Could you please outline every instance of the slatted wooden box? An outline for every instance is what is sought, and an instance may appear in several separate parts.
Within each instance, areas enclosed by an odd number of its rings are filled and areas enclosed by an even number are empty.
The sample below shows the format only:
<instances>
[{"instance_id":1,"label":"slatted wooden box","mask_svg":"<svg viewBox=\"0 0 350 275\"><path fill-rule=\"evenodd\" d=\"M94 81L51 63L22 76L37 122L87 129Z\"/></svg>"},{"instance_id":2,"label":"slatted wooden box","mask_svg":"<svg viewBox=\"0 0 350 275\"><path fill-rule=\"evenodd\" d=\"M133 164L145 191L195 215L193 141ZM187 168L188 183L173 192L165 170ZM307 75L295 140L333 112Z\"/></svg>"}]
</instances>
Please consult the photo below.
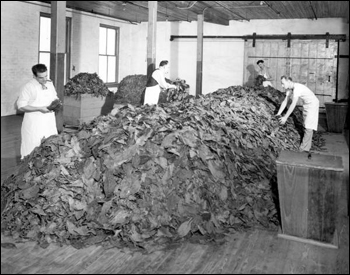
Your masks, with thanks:
<instances>
[{"instance_id":1,"label":"slatted wooden box","mask_svg":"<svg viewBox=\"0 0 350 275\"><path fill-rule=\"evenodd\" d=\"M308 153L302 152L282 151L276 161L280 212L282 225L281 232L278 236L284 238L336 248L338 247L338 239L336 227L336 222L338 214L338 205L339 191L341 186L344 167L343 169L342 157L312 153L310 159Z\"/></svg>"},{"instance_id":2,"label":"slatted wooden box","mask_svg":"<svg viewBox=\"0 0 350 275\"><path fill-rule=\"evenodd\" d=\"M345 103L325 102L327 121L327 127L329 132L340 133L343 131L348 111L348 105L349 104Z\"/></svg>"},{"instance_id":3,"label":"slatted wooden box","mask_svg":"<svg viewBox=\"0 0 350 275\"><path fill-rule=\"evenodd\" d=\"M106 100L105 98L92 96L91 94L80 94L78 98L74 96L64 96L63 109L63 118L64 124L68 125L72 125L76 126L81 124L84 122L88 122L92 120L97 116L101 115L103 105L104 105Z\"/></svg>"}]
</instances>

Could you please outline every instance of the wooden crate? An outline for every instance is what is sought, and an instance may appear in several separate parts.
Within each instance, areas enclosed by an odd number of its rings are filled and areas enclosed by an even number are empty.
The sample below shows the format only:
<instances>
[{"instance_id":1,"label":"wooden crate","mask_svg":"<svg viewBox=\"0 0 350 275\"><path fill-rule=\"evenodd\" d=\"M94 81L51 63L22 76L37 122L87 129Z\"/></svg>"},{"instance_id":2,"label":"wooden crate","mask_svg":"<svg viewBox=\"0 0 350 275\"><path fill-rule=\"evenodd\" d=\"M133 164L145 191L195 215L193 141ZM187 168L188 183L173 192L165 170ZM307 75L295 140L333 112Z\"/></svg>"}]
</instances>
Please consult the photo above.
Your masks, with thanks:
<instances>
[{"instance_id":1,"label":"wooden crate","mask_svg":"<svg viewBox=\"0 0 350 275\"><path fill-rule=\"evenodd\" d=\"M63 109L63 118L64 124L77 126L84 122L88 122L101 114L102 108L105 103L106 99L101 97L95 97L89 94L82 94L77 98L74 96L64 96Z\"/></svg>"},{"instance_id":2,"label":"wooden crate","mask_svg":"<svg viewBox=\"0 0 350 275\"><path fill-rule=\"evenodd\" d=\"M348 105L349 104L345 103L325 102L327 121L327 127L329 132L340 133L343 131L345 123L348 110Z\"/></svg>"},{"instance_id":3,"label":"wooden crate","mask_svg":"<svg viewBox=\"0 0 350 275\"><path fill-rule=\"evenodd\" d=\"M302 152L282 151L277 160L277 172L279 200L280 211L282 227L281 232L278 236L289 239L337 248L338 244L336 226L336 222L338 214L338 205L339 191L342 183L343 165L341 157L312 153L310 159L308 153Z\"/></svg>"}]
</instances>

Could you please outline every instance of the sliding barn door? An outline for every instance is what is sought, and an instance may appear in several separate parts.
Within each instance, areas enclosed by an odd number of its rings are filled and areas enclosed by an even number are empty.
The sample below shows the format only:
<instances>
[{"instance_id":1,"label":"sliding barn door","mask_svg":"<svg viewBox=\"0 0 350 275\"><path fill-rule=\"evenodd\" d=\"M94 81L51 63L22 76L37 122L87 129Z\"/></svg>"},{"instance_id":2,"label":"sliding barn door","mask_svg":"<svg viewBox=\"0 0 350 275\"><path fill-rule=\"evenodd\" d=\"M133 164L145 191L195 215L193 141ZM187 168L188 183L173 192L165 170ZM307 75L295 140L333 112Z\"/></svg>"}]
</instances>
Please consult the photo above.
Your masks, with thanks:
<instances>
[{"instance_id":1,"label":"sliding barn door","mask_svg":"<svg viewBox=\"0 0 350 275\"><path fill-rule=\"evenodd\" d=\"M304 84L314 92L320 101L320 107L324 107L324 102L331 102L335 97L336 90L337 46L337 42L333 41L329 41L329 45L326 49L326 41L320 40L291 40L291 47L287 47L287 41L263 40L257 40L253 48L253 41L250 40L245 42L245 47L244 84L248 85L252 85L256 76L258 75L258 67L256 63L260 59L264 60L265 65L269 67L269 71L273 78L272 84L277 90L282 90L280 79L282 75L291 76L293 81Z\"/></svg>"}]
</instances>

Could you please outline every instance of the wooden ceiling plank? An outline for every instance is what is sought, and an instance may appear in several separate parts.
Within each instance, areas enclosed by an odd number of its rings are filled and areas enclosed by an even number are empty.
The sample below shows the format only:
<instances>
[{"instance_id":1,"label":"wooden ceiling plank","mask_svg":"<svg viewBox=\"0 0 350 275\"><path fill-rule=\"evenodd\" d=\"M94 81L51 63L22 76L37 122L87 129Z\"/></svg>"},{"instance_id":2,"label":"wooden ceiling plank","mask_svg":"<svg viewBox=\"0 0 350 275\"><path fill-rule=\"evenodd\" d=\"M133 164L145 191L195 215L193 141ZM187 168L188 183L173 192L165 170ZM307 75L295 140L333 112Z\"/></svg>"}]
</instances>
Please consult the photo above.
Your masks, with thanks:
<instances>
[{"instance_id":1,"label":"wooden ceiling plank","mask_svg":"<svg viewBox=\"0 0 350 275\"><path fill-rule=\"evenodd\" d=\"M158 9L157 13L162 15L166 17L167 16L171 16L178 19L180 21L187 21L187 18L183 16L179 15L177 14L179 13L172 12L171 13L167 12L172 10L165 8L162 6L158 5ZM147 10L148 12L148 5L147 1L129 1L130 4ZM162 3L161 1L160 3Z\"/></svg>"},{"instance_id":2,"label":"wooden ceiling plank","mask_svg":"<svg viewBox=\"0 0 350 275\"><path fill-rule=\"evenodd\" d=\"M242 19L240 20L245 20L249 22L250 20L246 18L235 12L231 11L231 10L225 3L228 1L224 2L220 1L215 1L215 3L227 10L232 14L240 18Z\"/></svg>"},{"instance_id":3,"label":"wooden ceiling plank","mask_svg":"<svg viewBox=\"0 0 350 275\"><path fill-rule=\"evenodd\" d=\"M237 20L237 16L248 20L261 19L299 19L303 18L307 19L332 18L343 18L348 20L349 16L349 1L158 1L158 21L169 19L171 21L197 21L197 15L202 13L208 7L216 13L211 12L216 21L220 17L229 20ZM93 14L109 17L132 23L148 22L148 1L66 1L68 8ZM51 1L38 1L45 3L51 3ZM132 4L137 4L144 7L137 6ZM227 24L221 21L221 24ZM280 18L277 13L280 13ZM126 7L123 3L126 3Z\"/></svg>"},{"instance_id":4,"label":"wooden ceiling plank","mask_svg":"<svg viewBox=\"0 0 350 275\"><path fill-rule=\"evenodd\" d=\"M228 26L229 24L229 20L222 17L214 10L211 8L209 6L207 10L206 8L203 12L204 16L204 21L207 22L214 23L216 24Z\"/></svg>"},{"instance_id":5,"label":"wooden ceiling plank","mask_svg":"<svg viewBox=\"0 0 350 275\"><path fill-rule=\"evenodd\" d=\"M122 20L133 23L139 22L147 20L147 16L143 13L138 12L140 11L135 10L129 11L131 10L125 11L124 11L120 8L115 7L119 4L115 3L114 2L114 7L110 7L106 8L107 7L95 2L100 2L98 1L67 1L67 7L73 9L90 13L104 16L111 17L117 19ZM139 17L139 20L134 20L134 18L136 18ZM133 17L132 19L130 18Z\"/></svg>"}]
</instances>

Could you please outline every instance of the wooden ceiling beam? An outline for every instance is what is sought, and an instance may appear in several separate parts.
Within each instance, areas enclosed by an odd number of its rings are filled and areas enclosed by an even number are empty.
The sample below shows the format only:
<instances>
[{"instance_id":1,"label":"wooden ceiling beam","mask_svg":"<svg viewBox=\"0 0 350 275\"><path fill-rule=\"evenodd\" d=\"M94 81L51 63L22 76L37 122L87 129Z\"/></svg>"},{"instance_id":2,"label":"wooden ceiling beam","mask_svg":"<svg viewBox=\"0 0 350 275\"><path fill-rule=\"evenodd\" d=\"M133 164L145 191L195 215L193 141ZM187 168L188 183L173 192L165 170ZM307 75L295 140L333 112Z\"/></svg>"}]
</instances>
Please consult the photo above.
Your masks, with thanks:
<instances>
[{"instance_id":1,"label":"wooden ceiling beam","mask_svg":"<svg viewBox=\"0 0 350 275\"><path fill-rule=\"evenodd\" d=\"M311 1L309 1L309 5L313 13L315 19L317 20L317 16L316 13L314 9Z\"/></svg>"},{"instance_id":2,"label":"wooden ceiling beam","mask_svg":"<svg viewBox=\"0 0 350 275\"><path fill-rule=\"evenodd\" d=\"M187 19L185 21L191 22L192 21L196 21L198 13L195 12L189 8L180 8L175 4L170 1L160 1L158 5L164 8L168 8L168 9L173 11L177 11L176 14L180 14L182 16L186 16ZM186 12L187 14L185 15L184 13Z\"/></svg>"},{"instance_id":3,"label":"wooden ceiling beam","mask_svg":"<svg viewBox=\"0 0 350 275\"><path fill-rule=\"evenodd\" d=\"M216 4L228 11L232 14L236 16L237 17L241 18L241 20L245 20L249 22L250 20L242 16L237 13L233 12L226 4L222 4L222 2L220 1L215 1ZM235 20L237 20L236 18Z\"/></svg>"},{"instance_id":4,"label":"wooden ceiling beam","mask_svg":"<svg viewBox=\"0 0 350 275\"><path fill-rule=\"evenodd\" d=\"M266 1L263 2L272 10L276 13L279 18L281 16L281 12L278 11L273 8L272 4L271 4Z\"/></svg>"},{"instance_id":5,"label":"wooden ceiling beam","mask_svg":"<svg viewBox=\"0 0 350 275\"><path fill-rule=\"evenodd\" d=\"M172 10L165 8L164 7L159 5L159 3L163 3L161 2L158 3L158 9L157 13L169 18L169 17L173 17L176 18L181 21L188 21L188 18L184 18L184 17L180 15L180 16L176 13L172 12ZM139 2L142 2L140 1L136 1L139 3L135 3L131 1L126 1L127 3L141 8L149 10L148 9L148 3L144 4Z\"/></svg>"},{"instance_id":6,"label":"wooden ceiling beam","mask_svg":"<svg viewBox=\"0 0 350 275\"><path fill-rule=\"evenodd\" d=\"M229 24L229 20L222 17L219 13L212 9L214 8L211 7L207 7L209 8L204 9L202 14L204 15L204 21L216 24L228 26Z\"/></svg>"}]
</instances>

